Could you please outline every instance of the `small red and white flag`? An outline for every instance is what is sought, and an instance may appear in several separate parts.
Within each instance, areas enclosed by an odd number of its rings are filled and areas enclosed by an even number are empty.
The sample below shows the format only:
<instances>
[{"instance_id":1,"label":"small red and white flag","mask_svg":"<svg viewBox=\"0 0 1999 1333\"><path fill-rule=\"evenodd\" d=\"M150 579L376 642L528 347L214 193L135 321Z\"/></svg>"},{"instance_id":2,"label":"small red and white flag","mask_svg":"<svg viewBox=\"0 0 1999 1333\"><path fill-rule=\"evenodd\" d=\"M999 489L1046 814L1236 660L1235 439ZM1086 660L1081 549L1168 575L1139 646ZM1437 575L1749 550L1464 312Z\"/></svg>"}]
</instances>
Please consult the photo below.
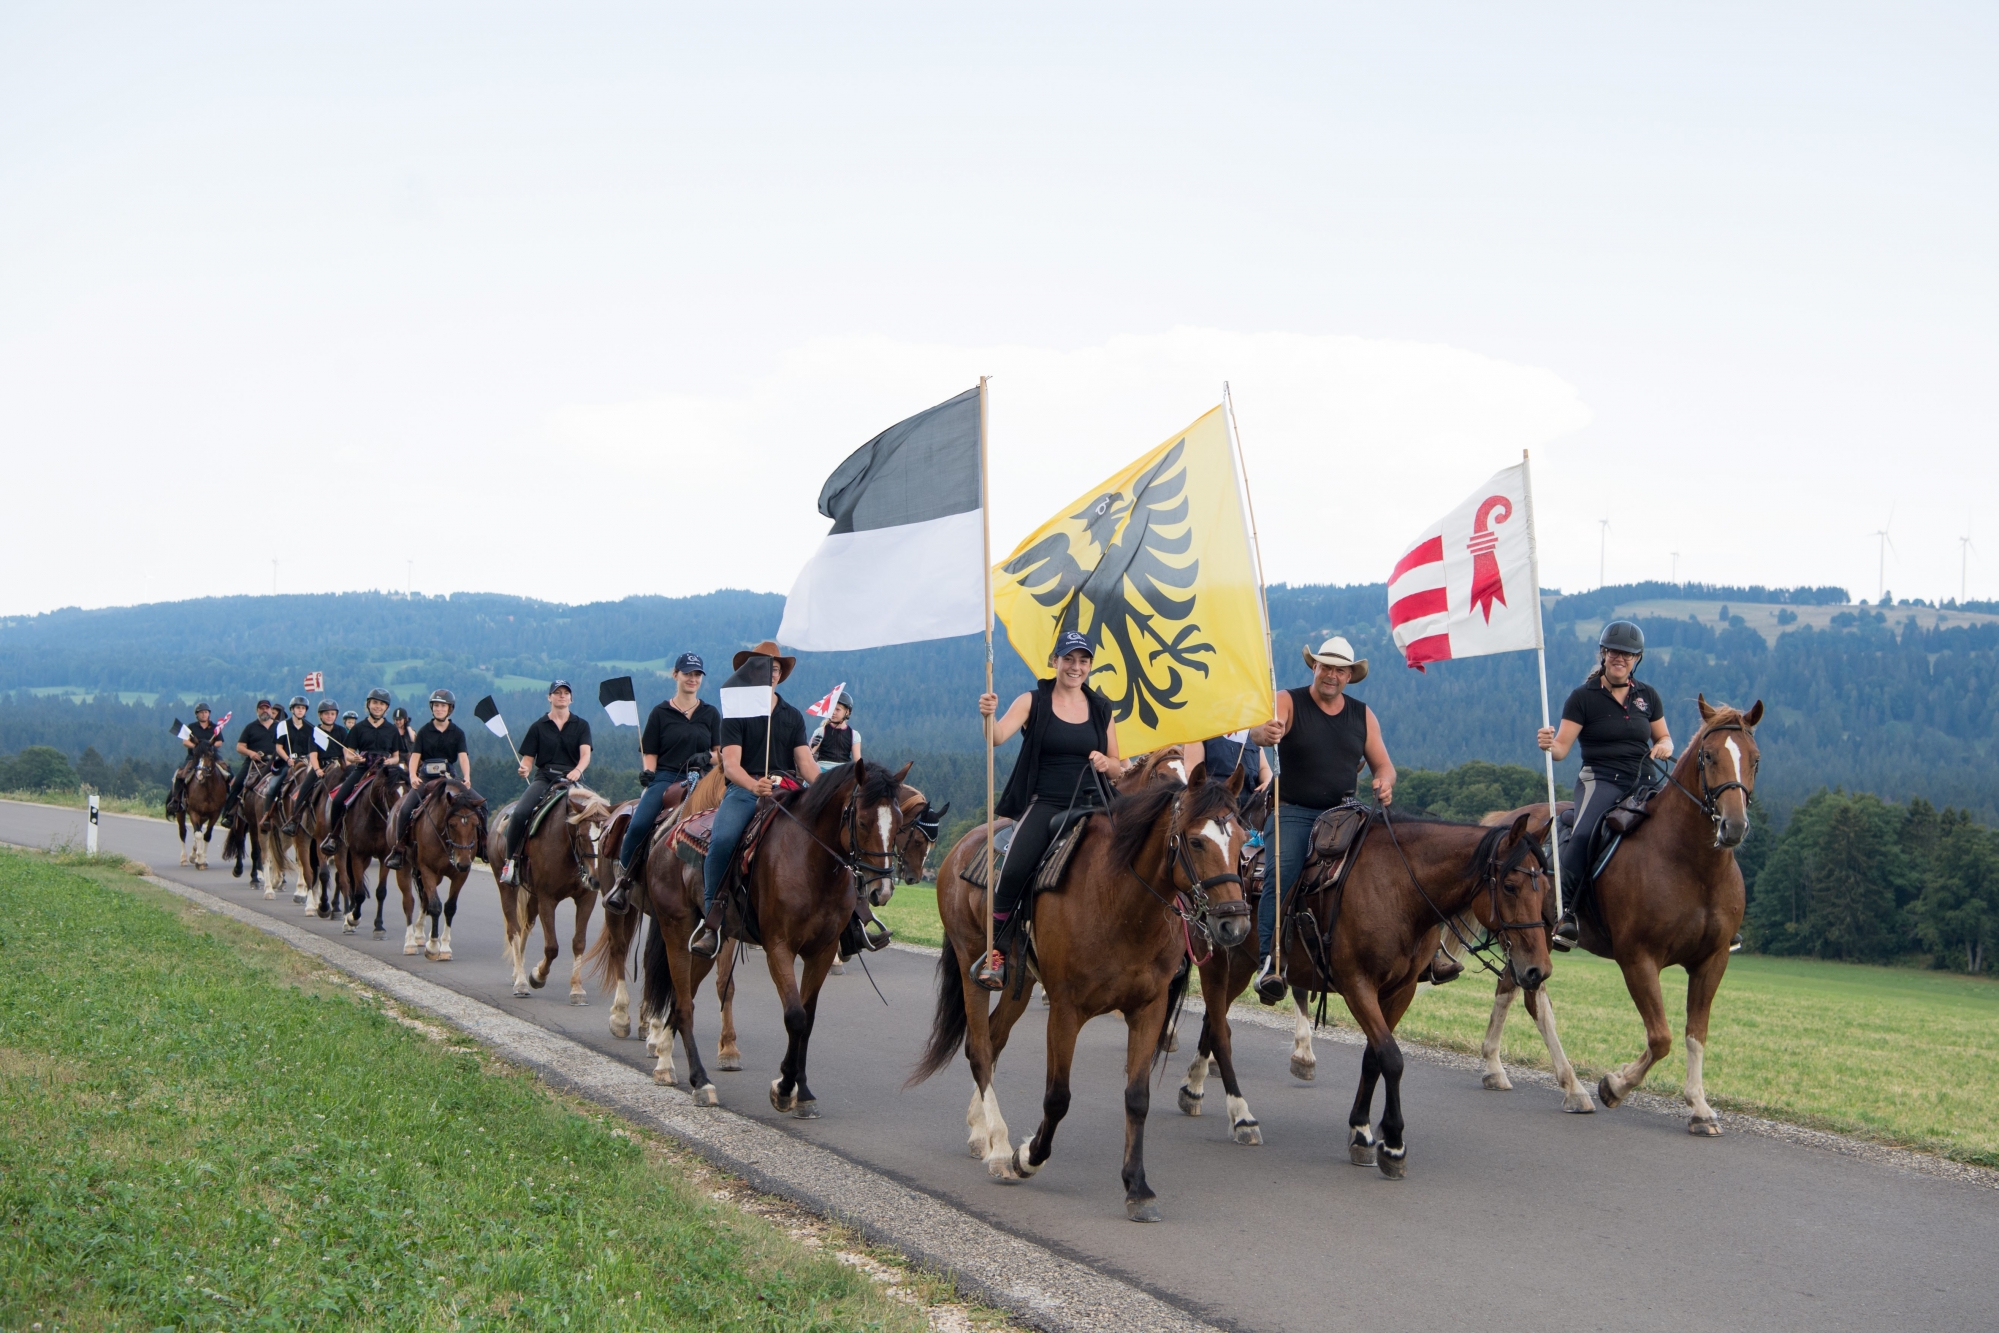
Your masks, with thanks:
<instances>
[{"instance_id":1,"label":"small red and white flag","mask_svg":"<svg viewBox=\"0 0 1999 1333\"><path fill-rule=\"evenodd\" d=\"M846 682L840 682L826 696L806 708L806 714L818 718L830 718L835 707L838 703L840 696L846 689Z\"/></svg>"},{"instance_id":2,"label":"small red and white flag","mask_svg":"<svg viewBox=\"0 0 1999 1333\"><path fill-rule=\"evenodd\" d=\"M324 690L323 673L318 671L307 672L303 681L303 689L309 692L320 692Z\"/></svg>"},{"instance_id":3,"label":"small red and white flag","mask_svg":"<svg viewBox=\"0 0 1999 1333\"><path fill-rule=\"evenodd\" d=\"M1410 666L1420 670L1429 662L1541 647L1541 623L1529 480L1525 462L1500 472L1416 540L1396 563L1388 581L1389 620L1393 639Z\"/></svg>"}]
</instances>

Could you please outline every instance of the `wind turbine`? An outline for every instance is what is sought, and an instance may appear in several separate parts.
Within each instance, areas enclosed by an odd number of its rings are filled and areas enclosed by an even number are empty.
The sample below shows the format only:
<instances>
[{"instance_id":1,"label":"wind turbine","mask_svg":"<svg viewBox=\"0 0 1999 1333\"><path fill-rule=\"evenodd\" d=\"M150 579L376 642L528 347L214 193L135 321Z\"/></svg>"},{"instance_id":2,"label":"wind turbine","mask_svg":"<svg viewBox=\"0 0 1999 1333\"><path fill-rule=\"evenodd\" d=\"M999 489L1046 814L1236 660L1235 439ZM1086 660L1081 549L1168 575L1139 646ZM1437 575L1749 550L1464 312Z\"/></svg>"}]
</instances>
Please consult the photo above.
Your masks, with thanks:
<instances>
[{"instance_id":1,"label":"wind turbine","mask_svg":"<svg viewBox=\"0 0 1999 1333\"><path fill-rule=\"evenodd\" d=\"M1885 597L1885 557L1887 552L1894 547L1890 533L1895 505L1891 503L1891 511L1887 523L1874 534L1878 539L1877 606Z\"/></svg>"},{"instance_id":2,"label":"wind turbine","mask_svg":"<svg viewBox=\"0 0 1999 1333\"><path fill-rule=\"evenodd\" d=\"M1672 582L1677 586L1679 582L1677 575L1677 567L1680 554L1677 550L1670 553L1672 558Z\"/></svg>"}]
</instances>

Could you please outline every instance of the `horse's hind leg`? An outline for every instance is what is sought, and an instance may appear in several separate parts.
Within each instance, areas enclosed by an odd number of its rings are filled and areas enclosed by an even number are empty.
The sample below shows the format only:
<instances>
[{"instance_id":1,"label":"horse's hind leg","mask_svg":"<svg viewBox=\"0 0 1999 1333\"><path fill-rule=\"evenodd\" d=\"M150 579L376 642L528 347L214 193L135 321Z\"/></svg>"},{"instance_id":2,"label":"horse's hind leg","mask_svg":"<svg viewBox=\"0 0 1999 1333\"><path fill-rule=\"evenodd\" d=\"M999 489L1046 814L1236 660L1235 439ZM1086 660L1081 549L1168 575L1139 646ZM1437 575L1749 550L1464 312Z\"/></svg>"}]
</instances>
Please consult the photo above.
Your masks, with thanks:
<instances>
[{"instance_id":1,"label":"horse's hind leg","mask_svg":"<svg viewBox=\"0 0 1999 1333\"><path fill-rule=\"evenodd\" d=\"M1211 1010L1203 1020L1197 1043L1197 1054L1189 1066L1186 1079L1178 1093L1177 1103L1183 1114L1197 1117L1201 1114L1210 1055L1213 1048L1213 1019Z\"/></svg>"},{"instance_id":2,"label":"horse's hind leg","mask_svg":"<svg viewBox=\"0 0 1999 1333\"><path fill-rule=\"evenodd\" d=\"M572 1006L585 1007L589 1004L582 978L583 965L582 960L586 948L588 923L597 898L594 893L586 892L578 895L574 902L575 916L572 943L572 970L569 982L569 1002Z\"/></svg>"},{"instance_id":3,"label":"horse's hind leg","mask_svg":"<svg viewBox=\"0 0 1999 1333\"><path fill-rule=\"evenodd\" d=\"M1487 1090L1512 1091L1512 1085L1500 1059L1503 1030L1512 1003L1518 990L1509 971L1502 971L1497 984L1494 1003L1481 1051L1485 1067L1481 1085ZM1535 1004L1531 996L1528 1002L1531 1013Z\"/></svg>"},{"instance_id":4,"label":"horse's hind leg","mask_svg":"<svg viewBox=\"0 0 1999 1333\"><path fill-rule=\"evenodd\" d=\"M539 920L544 948L544 957L531 974L529 978L530 985L537 990L545 987L553 964L559 953L559 946L555 919L556 913L556 899L543 900L536 894ZM522 945L525 950L525 934Z\"/></svg>"},{"instance_id":5,"label":"horse's hind leg","mask_svg":"<svg viewBox=\"0 0 1999 1333\"><path fill-rule=\"evenodd\" d=\"M1712 1003L1728 964L1729 952L1724 948L1689 970L1686 1031L1687 1069L1684 1097L1692 1112L1688 1125L1689 1133L1704 1137L1720 1136L1721 1131L1717 1117L1705 1097L1703 1064Z\"/></svg>"},{"instance_id":6,"label":"horse's hind leg","mask_svg":"<svg viewBox=\"0 0 1999 1333\"><path fill-rule=\"evenodd\" d=\"M1533 1017L1549 1051L1554 1075L1564 1094L1564 1111L1576 1114L1594 1113L1595 1105L1581 1084L1559 1040L1550 998L1545 987L1525 995L1528 1012Z\"/></svg>"},{"instance_id":7,"label":"horse's hind leg","mask_svg":"<svg viewBox=\"0 0 1999 1333\"><path fill-rule=\"evenodd\" d=\"M714 965L716 981L715 985L720 1015L716 1069L723 1071L741 1071L743 1064L733 1012L737 950L733 941L724 941Z\"/></svg>"},{"instance_id":8,"label":"horse's hind leg","mask_svg":"<svg viewBox=\"0 0 1999 1333\"><path fill-rule=\"evenodd\" d=\"M1316 1058L1312 1043L1312 1023L1307 1004L1306 992L1302 988L1294 986L1291 991L1294 1005L1294 1034L1293 1049L1290 1060L1290 1071L1293 1077L1303 1081L1313 1081L1316 1071Z\"/></svg>"},{"instance_id":9,"label":"horse's hind leg","mask_svg":"<svg viewBox=\"0 0 1999 1333\"><path fill-rule=\"evenodd\" d=\"M1606 1107L1616 1108L1642 1083L1651 1067L1670 1053L1671 1038L1663 1007L1659 970L1650 959L1639 958L1620 962L1627 986L1642 1019L1647 1037L1647 1049L1629 1064L1604 1076L1598 1084L1598 1095Z\"/></svg>"},{"instance_id":10,"label":"horse's hind leg","mask_svg":"<svg viewBox=\"0 0 1999 1333\"><path fill-rule=\"evenodd\" d=\"M1150 1071L1168 1004L1163 994L1142 1010L1128 1014L1127 1079L1125 1091L1126 1141L1122 1177L1125 1186L1127 1217L1136 1222L1158 1222L1161 1216L1144 1171L1143 1153L1144 1129L1150 1101ZM1066 1059L1061 1096L1065 1110L1068 1098ZM1073 1054L1074 1031L1068 1037L1069 1054ZM1051 1091L1053 1087L1052 1027L1051 1023ZM1053 1123L1046 1124L1047 1135L1052 1141Z\"/></svg>"}]
</instances>

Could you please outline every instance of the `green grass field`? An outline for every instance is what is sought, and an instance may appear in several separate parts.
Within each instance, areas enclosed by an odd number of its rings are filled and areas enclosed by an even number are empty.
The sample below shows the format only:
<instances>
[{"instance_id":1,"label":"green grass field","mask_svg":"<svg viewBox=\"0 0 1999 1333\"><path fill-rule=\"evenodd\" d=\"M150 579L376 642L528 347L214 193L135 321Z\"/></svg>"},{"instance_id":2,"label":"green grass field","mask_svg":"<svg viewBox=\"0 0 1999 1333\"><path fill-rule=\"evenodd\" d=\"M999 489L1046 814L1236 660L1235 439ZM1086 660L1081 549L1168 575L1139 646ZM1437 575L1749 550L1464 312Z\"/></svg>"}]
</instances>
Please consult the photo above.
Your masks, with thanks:
<instances>
[{"instance_id":1,"label":"green grass field","mask_svg":"<svg viewBox=\"0 0 1999 1333\"><path fill-rule=\"evenodd\" d=\"M0 799L36 804L82 809L87 809L87 799L79 790L63 789L54 791L14 792L0 792ZM163 800L118 797L101 795L99 799L101 811L164 819Z\"/></svg>"},{"instance_id":2,"label":"green grass field","mask_svg":"<svg viewBox=\"0 0 1999 1333\"><path fill-rule=\"evenodd\" d=\"M767 1220L713 1201L697 1183L707 1169L615 1120L564 1100L454 1034L410 1022L261 933L207 914L110 867L0 852L0 1327L172 1329L919 1329L923 1313Z\"/></svg>"},{"instance_id":3,"label":"green grass field","mask_svg":"<svg viewBox=\"0 0 1999 1333\"><path fill-rule=\"evenodd\" d=\"M1919 1148L1983 1165L1999 1166L1999 982L1944 973L1737 954L1731 962L1711 1022L1704 1081L1717 1108L1738 1110ZM1588 1080L1637 1056L1644 1032L1617 967L1606 960L1574 953L1558 956L1550 988L1564 1049ZM1430 1045L1475 1052L1483 1038L1493 996L1491 979L1470 971L1447 987L1422 989L1398 1030L1404 1037ZM903 885L882 915L903 941L936 945L942 941L932 887ZM1671 968L1662 979L1675 1049L1647 1078L1647 1090L1676 1095L1683 1085L1685 973ZM1546 1069L1546 1050L1522 1005L1515 1003L1502 1050L1509 1063ZM1334 1003L1338 1023L1352 1026L1343 1006Z\"/></svg>"}]
</instances>

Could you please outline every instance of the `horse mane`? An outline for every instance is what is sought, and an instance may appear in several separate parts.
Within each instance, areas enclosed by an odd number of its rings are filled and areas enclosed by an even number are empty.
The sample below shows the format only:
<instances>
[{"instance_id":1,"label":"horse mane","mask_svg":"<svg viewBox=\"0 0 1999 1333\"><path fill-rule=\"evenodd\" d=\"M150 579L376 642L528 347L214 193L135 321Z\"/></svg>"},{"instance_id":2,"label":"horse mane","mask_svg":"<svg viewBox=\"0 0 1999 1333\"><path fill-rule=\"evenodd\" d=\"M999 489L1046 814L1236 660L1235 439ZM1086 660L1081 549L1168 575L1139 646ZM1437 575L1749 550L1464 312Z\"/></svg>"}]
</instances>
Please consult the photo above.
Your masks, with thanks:
<instances>
[{"instance_id":1,"label":"horse mane","mask_svg":"<svg viewBox=\"0 0 1999 1333\"><path fill-rule=\"evenodd\" d=\"M1109 852L1114 864L1132 865L1158 818L1187 788L1176 782L1147 782L1130 793L1117 796L1110 807L1113 837Z\"/></svg>"},{"instance_id":2,"label":"horse mane","mask_svg":"<svg viewBox=\"0 0 1999 1333\"><path fill-rule=\"evenodd\" d=\"M886 803L900 807L894 771L879 763L858 762L842 766L840 773L829 780L824 776L807 786L793 798L792 811L802 822L811 823L824 816L829 809L845 802L848 793L858 787L859 800L865 804Z\"/></svg>"},{"instance_id":3,"label":"horse mane","mask_svg":"<svg viewBox=\"0 0 1999 1333\"><path fill-rule=\"evenodd\" d=\"M927 807L929 803L926 795L912 785L905 782L897 788L896 802L901 810L908 811L913 806L918 808Z\"/></svg>"},{"instance_id":4,"label":"horse mane","mask_svg":"<svg viewBox=\"0 0 1999 1333\"><path fill-rule=\"evenodd\" d=\"M1715 713L1714 717L1705 720L1695 734L1694 741L1697 742L1709 732L1729 724L1746 727L1746 718L1742 711L1733 706L1724 704L1709 704Z\"/></svg>"},{"instance_id":5,"label":"horse mane","mask_svg":"<svg viewBox=\"0 0 1999 1333\"><path fill-rule=\"evenodd\" d=\"M573 783L568 791L572 799L581 799L583 803L582 808L571 815L569 822L573 824L593 818L600 810L608 816L612 808L610 803L598 792L579 783Z\"/></svg>"}]
</instances>

